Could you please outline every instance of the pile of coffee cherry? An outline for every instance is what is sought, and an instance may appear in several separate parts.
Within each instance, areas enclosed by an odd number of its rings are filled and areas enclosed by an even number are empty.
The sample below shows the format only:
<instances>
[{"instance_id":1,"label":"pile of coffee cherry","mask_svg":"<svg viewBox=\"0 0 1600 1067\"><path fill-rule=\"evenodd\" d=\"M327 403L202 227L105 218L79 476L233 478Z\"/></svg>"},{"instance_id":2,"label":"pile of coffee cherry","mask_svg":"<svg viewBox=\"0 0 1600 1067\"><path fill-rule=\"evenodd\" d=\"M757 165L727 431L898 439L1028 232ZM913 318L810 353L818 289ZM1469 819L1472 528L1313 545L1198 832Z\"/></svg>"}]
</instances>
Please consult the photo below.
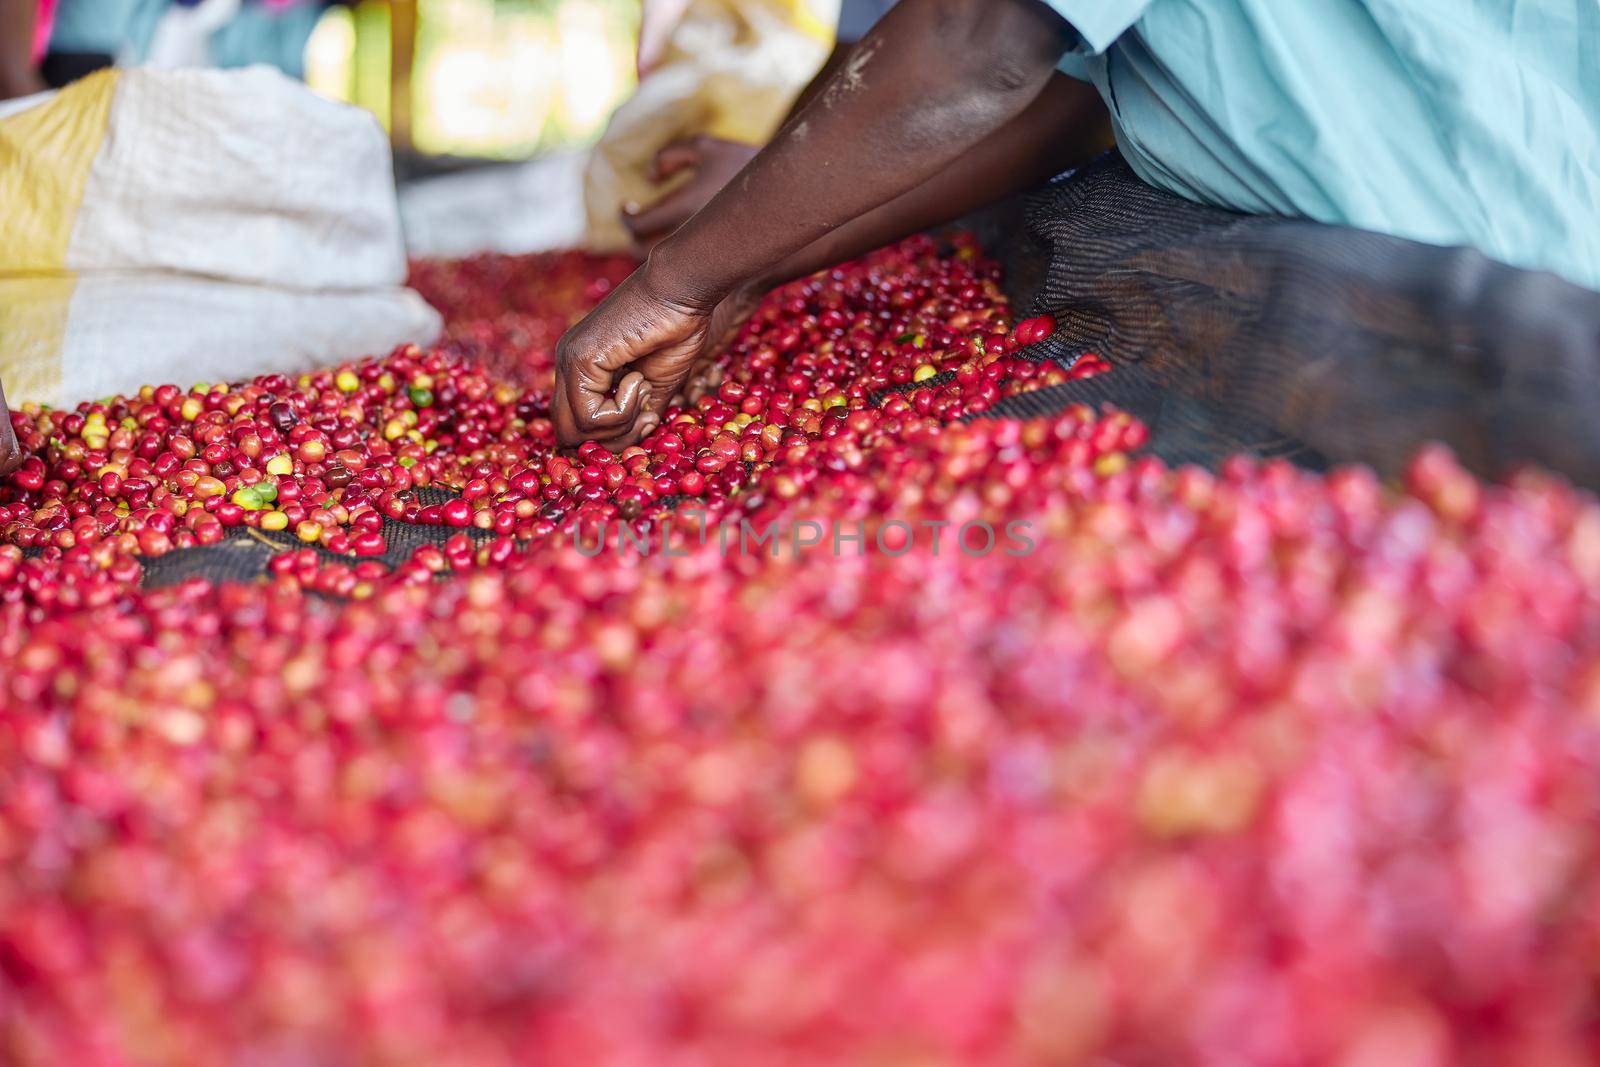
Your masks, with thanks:
<instances>
[{"instance_id":1,"label":"pile of coffee cherry","mask_svg":"<svg viewBox=\"0 0 1600 1067\"><path fill-rule=\"evenodd\" d=\"M557 452L547 410L554 337L626 274L626 263L573 253L417 265L416 284L450 314L446 342L305 375L141 393L13 419L30 460L0 491L0 1061L22 1065L994 1064L1573 1065L1591 1061L1600 991L1600 506L1537 471L1488 486L1429 448L1396 486L1358 468L1319 474L1238 457L1215 472L1165 468L1129 415L1074 405L1047 419L977 418L1006 396L1105 368L1096 356L1067 367L1025 358L1055 324L1012 320L993 265L969 242L917 238L775 291L637 448ZM164 554L257 534L281 549L259 581L142 587L143 568ZM397 568L378 562L386 519L442 528Z\"/></svg>"}]
</instances>

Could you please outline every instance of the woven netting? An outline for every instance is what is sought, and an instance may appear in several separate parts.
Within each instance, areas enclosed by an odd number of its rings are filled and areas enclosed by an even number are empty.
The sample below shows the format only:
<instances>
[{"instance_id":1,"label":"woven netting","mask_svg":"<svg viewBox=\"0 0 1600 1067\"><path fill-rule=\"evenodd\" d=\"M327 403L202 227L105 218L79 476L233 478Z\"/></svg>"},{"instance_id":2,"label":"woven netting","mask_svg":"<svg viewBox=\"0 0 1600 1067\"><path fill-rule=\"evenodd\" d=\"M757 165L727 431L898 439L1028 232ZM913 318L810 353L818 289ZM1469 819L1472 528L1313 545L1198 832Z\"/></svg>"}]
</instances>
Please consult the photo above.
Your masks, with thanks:
<instances>
[{"instance_id":1,"label":"woven netting","mask_svg":"<svg viewBox=\"0 0 1600 1067\"><path fill-rule=\"evenodd\" d=\"M252 581L266 576L271 558L281 553L309 547L326 561L350 564L361 561L354 555L334 553L318 545L305 546L291 531L264 532L246 527L233 527L221 543L172 551L157 557L140 559L143 565L142 585L150 588L177 584L195 577L217 582ZM370 558L392 568L408 560L416 549L425 544L441 545L459 533L479 543L492 539L492 533L470 527L464 529L384 519L382 531L387 547L383 554ZM453 499L457 493L429 486L413 492L414 499L425 505Z\"/></svg>"},{"instance_id":2,"label":"woven netting","mask_svg":"<svg viewBox=\"0 0 1600 1067\"><path fill-rule=\"evenodd\" d=\"M1150 424L1153 450L1171 461L1213 463L1234 452L1285 456L1303 463L1365 462L1390 475L1426 440L1445 441L1473 469L1492 478L1531 461L1592 487L1600 482L1600 295L1554 277L1500 265L1471 250L1433 247L1391 237L1294 220L1245 216L1184 201L1141 182L1114 153L1034 194L1027 208L1028 236L996 249L1017 279L1043 274L1028 313L1051 312L1060 324L1056 335L1030 353L1068 363L1083 351L1096 351L1117 368L1115 373L1004 401L993 415L1040 414L1079 400L1117 403Z\"/></svg>"}]
</instances>

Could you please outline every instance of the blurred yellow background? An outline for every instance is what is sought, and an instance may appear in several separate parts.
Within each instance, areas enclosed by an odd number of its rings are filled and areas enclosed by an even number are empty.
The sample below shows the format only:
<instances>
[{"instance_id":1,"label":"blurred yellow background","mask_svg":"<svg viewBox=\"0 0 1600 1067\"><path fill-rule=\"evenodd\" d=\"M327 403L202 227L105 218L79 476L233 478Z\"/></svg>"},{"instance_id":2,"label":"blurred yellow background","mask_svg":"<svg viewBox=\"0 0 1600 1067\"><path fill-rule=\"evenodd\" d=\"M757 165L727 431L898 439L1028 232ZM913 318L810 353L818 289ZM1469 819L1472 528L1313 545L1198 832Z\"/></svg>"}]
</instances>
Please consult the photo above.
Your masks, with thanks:
<instances>
[{"instance_id":1,"label":"blurred yellow background","mask_svg":"<svg viewBox=\"0 0 1600 1067\"><path fill-rule=\"evenodd\" d=\"M372 110L390 131L397 148L428 156L516 159L591 144L599 136L611 111L634 89L639 0L363 0L353 8L332 8L319 24L307 49L307 81L319 92Z\"/></svg>"}]
</instances>

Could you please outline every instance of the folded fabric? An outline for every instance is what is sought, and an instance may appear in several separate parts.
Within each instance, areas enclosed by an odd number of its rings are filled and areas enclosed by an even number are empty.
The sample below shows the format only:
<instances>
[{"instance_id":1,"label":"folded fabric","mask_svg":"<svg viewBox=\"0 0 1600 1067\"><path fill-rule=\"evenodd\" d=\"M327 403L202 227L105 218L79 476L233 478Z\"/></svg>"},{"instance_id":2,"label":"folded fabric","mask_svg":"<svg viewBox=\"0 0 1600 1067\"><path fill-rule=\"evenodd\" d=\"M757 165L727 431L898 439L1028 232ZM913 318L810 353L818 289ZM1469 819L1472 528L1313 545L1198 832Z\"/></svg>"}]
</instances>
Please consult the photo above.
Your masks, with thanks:
<instances>
[{"instance_id":1,"label":"folded fabric","mask_svg":"<svg viewBox=\"0 0 1600 1067\"><path fill-rule=\"evenodd\" d=\"M589 247L626 248L630 238L618 217L624 205L649 203L664 193L648 176L656 153L670 142L703 133L727 140L760 145L770 138L796 98L827 59L839 13L839 0L694 0L672 34L662 63L644 78L634 95L617 110L592 154L584 180Z\"/></svg>"}]
</instances>

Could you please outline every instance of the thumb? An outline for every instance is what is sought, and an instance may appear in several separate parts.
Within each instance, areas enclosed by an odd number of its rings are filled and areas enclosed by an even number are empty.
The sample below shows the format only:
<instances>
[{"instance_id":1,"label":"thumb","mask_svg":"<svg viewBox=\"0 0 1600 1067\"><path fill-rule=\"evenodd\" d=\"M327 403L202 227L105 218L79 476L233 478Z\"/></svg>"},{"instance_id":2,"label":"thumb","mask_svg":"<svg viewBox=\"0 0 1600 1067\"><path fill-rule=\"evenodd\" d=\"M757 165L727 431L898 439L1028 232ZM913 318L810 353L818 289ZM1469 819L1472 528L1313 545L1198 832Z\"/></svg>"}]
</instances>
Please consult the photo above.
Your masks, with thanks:
<instances>
[{"instance_id":1,"label":"thumb","mask_svg":"<svg viewBox=\"0 0 1600 1067\"><path fill-rule=\"evenodd\" d=\"M699 168L703 160L703 153L695 139L686 139L672 142L660 149L653 159L649 175L651 181L658 183L666 180L682 170Z\"/></svg>"},{"instance_id":2,"label":"thumb","mask_svg":"<svg viewBox=\"0 0 1600 1067\"><path fill-rule=\"evenodd\" d=\"M643 243L665 235L683 224L696 211L691 190L687 187L668 195L647 208L632 214L624 213L622 219L624 226L635 240Z\"/></svg>"},{"instance_id":3,"label":"thumb","mask_svg":"<svg viewBox=\"0 0 1600 1067\"><path fill-rule=\"evenodd\" d=\"M593 438L614 452L633 443L647 431L641 428L649 406L649 385L644 373L633 371L623 377L617 387L614 401L605 405L607 413L596 421L602 425Z\"/></svg>"},{"instance_id":4,"label":"thumb","mask_svg":"<svg viewBox=\"0 0 1600 1067\"><path fill-rule=\"evenodd\" d=\"M638 418L646 402L648 394L648 385L645 375L638 371L633 371L624 376L617 388L616 399L617 410L625 417L624 425L632 425Z\"/></svg>"},{"instance_id":5,"label":"thumb","mask_svg":"<svg viewBox=\"0 0 1600 1067\"><path fill-rule=\"evenodd\" d=\"M3 389L0 389L0 477L20 467L24 457L16 437L9 411L5 401Z\"/></svg>"}]
</instances>

